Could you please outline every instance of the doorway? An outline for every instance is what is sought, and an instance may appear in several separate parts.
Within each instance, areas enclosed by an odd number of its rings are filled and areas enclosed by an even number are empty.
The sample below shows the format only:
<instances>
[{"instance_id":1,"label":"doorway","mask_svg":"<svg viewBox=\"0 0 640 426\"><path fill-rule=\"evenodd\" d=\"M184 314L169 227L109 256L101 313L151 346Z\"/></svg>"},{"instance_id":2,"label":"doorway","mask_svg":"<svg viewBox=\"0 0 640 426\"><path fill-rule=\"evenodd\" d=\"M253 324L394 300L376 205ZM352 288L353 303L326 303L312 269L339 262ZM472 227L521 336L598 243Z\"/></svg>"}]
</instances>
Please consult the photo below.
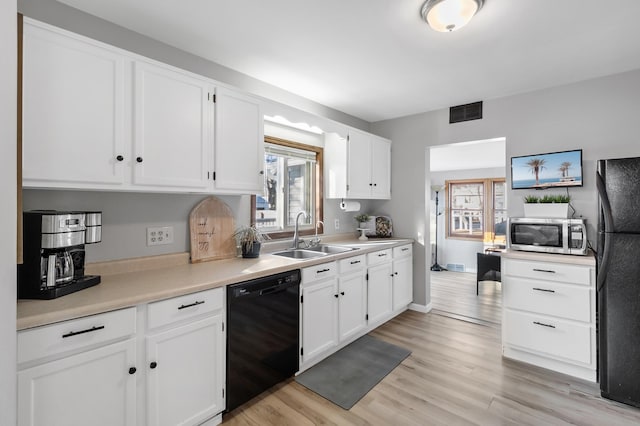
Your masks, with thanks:
<instances>
[{"instance_id":1,"label":"doorway","mask_svg":"<svg viewBox=\"0 0 640 426\"><path fill-rule=\"evenodd\" d=\"M493 249L504 246L504 232L506 221L506 142L505 137L430 147L430 161L429 170L431 185L430 229L432 258L430 263L431 301L433 312L470 321L500 324L502 295L499 274L489 276L477 283L479 252L482 256L486 253L499 256Z\"/></svg>"}]
</instances>

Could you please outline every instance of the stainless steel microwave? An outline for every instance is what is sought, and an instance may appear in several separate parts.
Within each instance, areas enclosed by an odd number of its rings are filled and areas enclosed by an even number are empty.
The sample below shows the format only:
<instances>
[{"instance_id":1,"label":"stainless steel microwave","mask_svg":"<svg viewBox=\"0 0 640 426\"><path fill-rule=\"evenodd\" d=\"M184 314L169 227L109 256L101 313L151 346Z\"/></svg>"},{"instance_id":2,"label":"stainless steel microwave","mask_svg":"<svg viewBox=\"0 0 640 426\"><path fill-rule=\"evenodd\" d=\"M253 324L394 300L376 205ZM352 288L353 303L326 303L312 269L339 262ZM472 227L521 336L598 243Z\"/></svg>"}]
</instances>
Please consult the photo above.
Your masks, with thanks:
<instances>
[{"instance_id":1,"label":"stainless steel microwave","mask_svg":"<svg viewBox=\"0 0 640 426\"><path fill-rule=\"evenodd\" d=\"M508 218L508 225L507 240L509 249L527 251L562 254L587 255L587 235L585 219L549 218Z\"/></svg>"}]
</instances>

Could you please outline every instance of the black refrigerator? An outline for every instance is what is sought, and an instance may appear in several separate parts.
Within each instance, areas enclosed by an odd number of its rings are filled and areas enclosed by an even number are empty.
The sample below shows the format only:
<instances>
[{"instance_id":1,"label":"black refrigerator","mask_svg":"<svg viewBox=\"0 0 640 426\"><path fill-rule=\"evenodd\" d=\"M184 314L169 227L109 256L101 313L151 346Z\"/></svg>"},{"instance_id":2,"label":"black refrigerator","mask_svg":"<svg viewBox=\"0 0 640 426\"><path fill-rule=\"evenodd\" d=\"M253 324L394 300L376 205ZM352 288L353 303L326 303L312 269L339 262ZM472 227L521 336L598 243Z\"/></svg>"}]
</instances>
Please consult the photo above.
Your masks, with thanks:
<instances>
[{"instance_id":1,"label":"black refrigerator","mask_svg":"<svg viewBox=\"0 0 640 426\"><path fill-rule=\"evenodd\" d=\"M640 158L632 158L601 160L598 162L596 180L599 197L599 209L597 254L598 266L597 272L598 310L598 365L601 396L640 408Z\"/></svg>"}]
</instances>

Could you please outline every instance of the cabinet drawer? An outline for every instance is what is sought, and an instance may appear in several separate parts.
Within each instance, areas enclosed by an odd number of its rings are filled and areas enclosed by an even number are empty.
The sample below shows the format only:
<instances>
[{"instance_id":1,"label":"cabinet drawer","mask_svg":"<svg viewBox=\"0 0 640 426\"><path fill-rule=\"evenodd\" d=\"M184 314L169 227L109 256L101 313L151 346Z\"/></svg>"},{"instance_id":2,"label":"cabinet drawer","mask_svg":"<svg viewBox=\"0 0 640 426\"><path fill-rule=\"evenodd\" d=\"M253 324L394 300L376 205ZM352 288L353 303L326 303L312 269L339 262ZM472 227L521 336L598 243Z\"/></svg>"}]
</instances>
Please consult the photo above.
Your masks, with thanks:
<instances>
[{"instance_id":1,"label":"cabinet drawer","mask_svg":"<svg viewBox=\"0 0 640 426\"><path fill-rule=\"evenodd\" d=\"M366 262L366 255L360 255L349 258L340 260L338 263L338 271L343 274L364 269Z\"/></svg>"},{"instance_id":2,"label":"cabinet drawer","mask_svg":"<svg viewBox=\"0 0 640 426\"><path fill-rule=\"evenodd\" d=\"M21 331L17 335L17 352L18 364L87 347L127 337L136 333L136 307L135 307L85 317Z\"/></svg>"},{"instance_id":3,"label":"cabinet drawer","mask_svg":"<svg viewBox=\"0 0 640 426\"><path fill-rule=\"evenodd\" d=\"M595 333L589 325L577 324L551 318L541 315L536 315L512 311L506 308L503 329L504 344L516 346L520 348L539 352L572 361L590 365L592 361L592 338L595 338Z\"/></svg>"},{"instance_id":4,"label":"cabinet drawer","mask_svg":"<svg viewBox=\"0 0 640 426\"><path fill-rule=\"evenodd\" d=\"M537 281L521 278L507 277L503 283L504 307L512 308L575 320L588 322L592 322L592 312L595 312L592 296L593 290L588 287L563 284L547 281Z\"/></svg>"},{"instance_id":5,"label":"cabinet drawer","mask_svg":"<svg viewBox=\"0 0 640 426\"><path fill-rule=\"evenodd\" d=\"M505 259L502 274L540 280L571 283L585 285L591 285L592 273L592 268L584 266L580 266L564 264L543 262Z\"/></svg>"},{"instance_id":6,"label":"cabinet drawer","mask_svg":"<svg viewBox=\"0 0 640 426\"><path fill-rule=\"evenodd\" d=\"M412 244L409 244L405 245L393 248L393 258L395 259L399 258L412 256Z\"/></svg>"},{"instance_id":7,"label":"cabinet drawer","mask_svg":"<svg viewBox=\"0 0 640 426\"><path fill-rule=\"evenodd\" d=\"M381 263L388 261L391 261L393 252L392 249L384 249L386 250L381 250L367 254L367 265L373 265Z\"/></svg>"},{"instance_id":8,"label":"cabinet drawer","mask_svg":"<svg viewBox=\"0 0 640 426\"><path fill-rule=\"evenodd\" d=\"M152 329L176 322L217 311L223 308L224 300L224 296L222 287L186 295L148 304L147 313L148 325L148 329Z\"/></svg>"},{"instance_id":9,"label":"cabinet drawer","mask_svg":"<svg viewBox=\"0 0 640 426\"><path fill-rule=\"evenodd\" d=\"M336 275L338 267L336 262L328 262L330 263L319 264L319 265L303 268L301 272L301 278L303 285L329 277L332 277Z\"/></svg>"}]
</instances>

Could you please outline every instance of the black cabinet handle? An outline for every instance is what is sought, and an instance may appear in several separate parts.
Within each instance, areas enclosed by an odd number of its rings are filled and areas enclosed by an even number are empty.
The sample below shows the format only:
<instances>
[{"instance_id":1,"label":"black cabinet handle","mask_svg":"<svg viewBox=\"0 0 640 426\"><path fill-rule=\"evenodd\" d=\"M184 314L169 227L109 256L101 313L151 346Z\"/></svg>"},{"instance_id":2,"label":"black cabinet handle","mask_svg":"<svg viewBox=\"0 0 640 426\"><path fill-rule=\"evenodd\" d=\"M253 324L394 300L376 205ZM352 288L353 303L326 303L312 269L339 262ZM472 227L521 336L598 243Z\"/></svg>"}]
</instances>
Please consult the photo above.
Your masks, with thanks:
<instances>
[{"instance_id":1,"label":"black cabinet handle","mask_svg":"<svg viewBox=\"0 0 640 426\"><path fill-rule=\"evenodd\" d=\"M136 373L137 369L134 367L130 367L128 371L130 375L132 375Z\"/></svg>"},{"instance_id":2,"label":"black cabinet handle","mask_svg":"<svg viewBox=\"0 0 640 426\"><path fill-rule=\"evenodd\" d=\"M355 260L357 261L352 261L349 263L353 265L354 264L362 263L361 262L360 260Z\"/></svg>"},{"instance_id":3,"label":"black cabinet handle","mask_svg":"<svg viewBox=\"0 0 640 426\"><path fill-rule=\"evenodd\" d=\"M377 257L383 257L387 255L386 253L382 253L377 255L379 256Z\"/></svg>"},{"instance_id":4,"label":"black cabinet handle","mask_svg":"<svg viewBox=\"0 0 640 426\"><path fill-rule=\"evenodd\" d=\"M141 157L137 157L136 160L138 163L142 163L143 162L143 158Z\"/></svg>"},{"instance_id":5,"label":"black cabinet handle","mask_svg":"<svg viewBox=\"0 0 640 426\"><path fill-rule=\"evenodd\" d=\"M538 269L534 268L533 271L539 272L552 273L556 273L556 271L550 270Z\"/></svg>"},{"instance_id":6,"label":"black cabinet handle","mask_svg":"<svg viewBox=\"0 0 640 426\"><path fill-rule=\"evenodd\" d=\"M334 294L334 297L337 298L340 296L338 294Z\"/></svg>"},{"instance_id":7,"label":"black cabinet handle","mask_svg":"<svg viewBox=\"0 0 640 426\"><path fill-rule=\"evenodd\" d=\"M330 271L330 269L326 268L327 269L317 270L316 273L322 273Z\"/></svg>"},{"instance_id":8,"label":"black cabinet handle","mask_svg":"<svg viewBox=\"0 0 640 426\"><path fill-rule=\"evenodd\" d=\"M536 288L532 288L533 290L538 291L544 292L555 293L555 291L550 289Z\"/></svg>"},{"instance_id":9,"label":"black cabinet handle","mask_svg":"<svg viewBox=\"0 0 640 426\"><path fill-rule=\"evenodd\" d=\"M124 159L125 158L121 155L119 155L116 157L117 161L122 162Z\"/></svg>"},{"instance_id":10,"label":"black cabinet handle","mask_svg":"<svg viewBox=\"0 0 640 426\"><path fill-rule=\"evenodd\" d=\"M96 331L101 330L105 328L105 326L94 326L94 327L80 331L76 332L70 332L66 334L62 335L62 338L66 338L78 335Z\"/></svg>"},{"instance_id":11,"label":"black cabinet handle","mask_svg":"<svg viewBox=\"0 0 640 426\"><path fill-rule=\"evenodd\" d=\"M181 310L187 308L192 307L203 304L206 302L204 301L196 301L196 302L186 305L182 305L177 308L179 310Z\"/></svg>"},{"instance_id":12,"label":"black cabinet handle","mask_svg":"<svg viewBox=\"0 0 640 426\"><path fill-rule=\"evenodd\" d=\"M343 297L345 294L345 292L340 292L340 293Z\"/></svg>"},{"instance_id":13,"label":"black cabinet handle","mask_svg":"<svg viewBox=\"0 0 640 426\"><path fill-rule=\"evenodd\" d=\"M155 369L157 366L157 362L153 361L155 362L151 362L150 365L149 365L151 369Z\"/></svg>"},{"instance_id":14,"label":"black cabinet handle","mask_svg":"<svg viewBox=\"0 0 640 426\"><path fill-rule=\"evenodd\" d=\"M533 324L550 328L557 328L553 325L547 324L536 321L534 321Z\"/></svg>"},{"instance_id":15,"label":"black cabinet handle","mask_svg":"<svg viewBox=\"0 0 640 426\"><path fill-rule=\"evenodd\" d=\"M402 248L401 251L407 251L410 249L406 247L404 248Z\"/></svg>"}]
</instances>

